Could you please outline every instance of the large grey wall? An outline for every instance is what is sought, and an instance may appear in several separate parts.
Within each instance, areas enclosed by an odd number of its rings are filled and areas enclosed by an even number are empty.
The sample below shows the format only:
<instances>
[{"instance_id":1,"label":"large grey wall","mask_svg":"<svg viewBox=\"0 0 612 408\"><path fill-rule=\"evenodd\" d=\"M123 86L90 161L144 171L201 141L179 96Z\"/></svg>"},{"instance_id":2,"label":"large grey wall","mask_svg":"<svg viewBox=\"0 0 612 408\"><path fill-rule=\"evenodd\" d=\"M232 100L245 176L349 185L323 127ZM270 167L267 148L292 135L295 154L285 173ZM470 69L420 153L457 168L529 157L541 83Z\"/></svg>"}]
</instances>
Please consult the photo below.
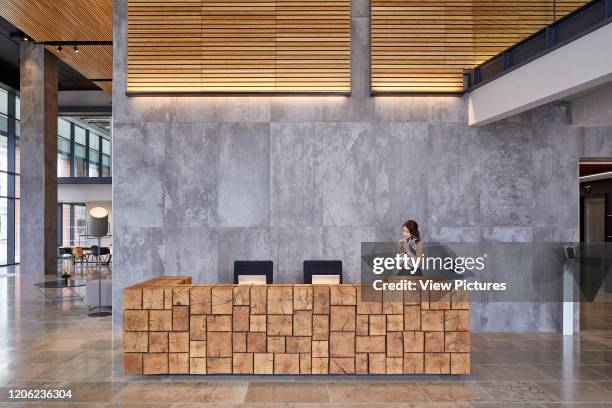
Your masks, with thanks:
<instances>
[{"instance_id":1,"label":"large grey wall","mask_svg":"<svg viewBox=\"0 0 612 408\"><path fill-rule=\"evenodd\" d=\"M360 241L399 239L402 222L409 217L419 221L425 240L495 241L572 240L577 239L578 199L578 157L612 154L608 129L588 130L569 126L570 111L565 103L549 105L483 128L468 127L465 99L454 97L369 97L369 2L352 0L352 95L348 97L289 96L267 97L126 97L127 37L126 0L114 1L113 153L114 265L114 322L120 326L122 287L162 274L189 274L198 282L230 282L234 259L273 259L276 282L300 282L303 259L343 259L347 282L359 281ZM472 325L475 330L551 330L560 327L559 304L476 306Z\"/></svg>"}]
</instances>

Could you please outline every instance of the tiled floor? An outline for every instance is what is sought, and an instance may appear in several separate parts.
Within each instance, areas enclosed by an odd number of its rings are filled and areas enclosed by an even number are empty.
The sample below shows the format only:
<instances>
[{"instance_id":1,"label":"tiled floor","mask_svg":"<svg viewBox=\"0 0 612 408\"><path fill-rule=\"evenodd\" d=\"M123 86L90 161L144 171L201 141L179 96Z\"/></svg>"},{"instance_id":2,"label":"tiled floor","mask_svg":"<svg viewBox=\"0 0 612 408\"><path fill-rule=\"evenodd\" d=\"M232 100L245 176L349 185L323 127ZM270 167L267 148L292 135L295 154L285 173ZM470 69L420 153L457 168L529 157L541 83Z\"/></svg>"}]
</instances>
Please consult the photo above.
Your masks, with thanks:
<instances>
[{"instance_id":1,"label":"tiled floor","mask_svg":"<svg viewBox=\"0 0 612 408\"><path fill-rule=\"evenodd\" d=\"M555 333L473 333L472 338L472 374L464 377L431 376L307 377L220 377L190 376L126 377L121 372L121 335L111 336L111 318L86 318L87 308L80 303L47 304L32 286L34 279L13 274L11 269L4 269L0 276L0 407L28 406L79 407L329 407L500 407L526 408L531 407L612 407L612 332L610 312L600 308L592 317L598 320L590 326L597 327L572 338L565 338ZM59 389L72 390L72 401L22 404L8 401L8 389Z\"/></svg>"}]
</instances>

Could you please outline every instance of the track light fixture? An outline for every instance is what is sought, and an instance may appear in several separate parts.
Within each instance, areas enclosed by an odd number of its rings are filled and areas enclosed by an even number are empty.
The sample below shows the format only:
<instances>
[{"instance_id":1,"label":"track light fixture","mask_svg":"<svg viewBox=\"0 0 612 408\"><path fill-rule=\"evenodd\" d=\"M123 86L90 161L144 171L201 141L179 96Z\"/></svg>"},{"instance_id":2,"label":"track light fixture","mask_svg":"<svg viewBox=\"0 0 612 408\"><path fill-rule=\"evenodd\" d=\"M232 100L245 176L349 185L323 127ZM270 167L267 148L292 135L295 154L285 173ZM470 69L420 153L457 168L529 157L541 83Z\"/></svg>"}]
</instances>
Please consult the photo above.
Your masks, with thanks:
<instances>
[{"instance_id":1,"label":"track light fixture","mask_svg":"<svg viewBox=\"0 0 612 408\"><path fill-rule=\"evenodd\" d=\"M74 52L77 53L79 52L78 46L75 45L74 48Z\"/></svg>"},{"instance_id":2,"label":"track light fixture","mask_svg":"<svg viewBox=\"0 0 612 408\"><path fill-rule=\"evenodd\" d=\"M62 46L61 45L57 47L57 52L62 52Z\"/></svg>"}]
</instances>

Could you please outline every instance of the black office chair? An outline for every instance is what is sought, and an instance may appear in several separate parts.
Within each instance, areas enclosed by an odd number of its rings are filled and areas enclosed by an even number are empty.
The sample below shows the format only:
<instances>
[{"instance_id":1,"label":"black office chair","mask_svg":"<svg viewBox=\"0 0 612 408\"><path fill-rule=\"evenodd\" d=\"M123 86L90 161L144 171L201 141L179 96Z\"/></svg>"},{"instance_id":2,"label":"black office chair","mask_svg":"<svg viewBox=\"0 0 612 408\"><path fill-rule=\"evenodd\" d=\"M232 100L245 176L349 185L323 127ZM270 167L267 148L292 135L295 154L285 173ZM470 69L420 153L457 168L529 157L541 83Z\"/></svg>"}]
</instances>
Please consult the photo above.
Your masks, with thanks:
<instances>
[{"instance_id":1,"label":"black office chair","mask_svg":"<svg viewBox=\"0 0 612 408\"><path fill-rule=\"evenodd\" d=\"M243 260L239 261L234 261L234 284L239 284L239 276L243 275L266 275L266 284L273 284L273 263L271 260L259 261L246 261Z\"/></svg>"},{"instance_id":2,"label":"black office chair","mask_svg":"<svg viewBox=\"0 0 612 408\"><path fill-rule=\"evenodd\" d=\"M304 284L312 284L312 275L328 275L339 276L339 283L342 283L342 260L306 260L303 262L303 266Z\"/></svg>"}]
</instances>

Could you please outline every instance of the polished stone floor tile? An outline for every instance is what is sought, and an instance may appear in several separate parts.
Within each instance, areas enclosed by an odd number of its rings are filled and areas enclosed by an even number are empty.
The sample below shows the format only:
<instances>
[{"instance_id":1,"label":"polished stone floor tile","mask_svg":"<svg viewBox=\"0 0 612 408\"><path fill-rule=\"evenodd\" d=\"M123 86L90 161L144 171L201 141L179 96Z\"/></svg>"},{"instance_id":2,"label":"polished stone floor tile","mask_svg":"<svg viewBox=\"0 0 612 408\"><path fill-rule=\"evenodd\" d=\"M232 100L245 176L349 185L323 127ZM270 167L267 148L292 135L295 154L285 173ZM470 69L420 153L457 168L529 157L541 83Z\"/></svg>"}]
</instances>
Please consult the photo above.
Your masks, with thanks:
<instances>
[{"instance_id":1,"label":"polished stone floor tile","mask_svg":"<svg viewBox=\"0 0 612 408\"><path fill-rule=\"evenodd\" d=\"M494 398L475 382L420 382L419 385L429 399L433 401L444 401L448 402L455 401L478 401L483 402L487 401L492 402L496 400Z\"/></svg>"},{"instance_id":2,"label":"polished stone floor tile","mask_svg":"<svg viewBox=\"0 0 612 408\"><path fill-rule=\"evenodd\" d=\"M496 401L505 403L514 402L555 402L560 400L543 388L532 382L520 381L498 381L494 382L478 382Z\"/></svg>"},{"instance_id":3,"label":"polished stone floor tile","mask_svg":"<svg viewBox=\"0 0 612 408\"><path fill-rule=\"evenodd\" d=\"M374 383L365 382L360 384L340 383L328 383L330 402L363 403L398 402L424 402L429 400L425 393L418 383L394 383L386 382L382 383L378 382Z\"/></svg>"},{"instance_id":4,"label":"polished stone floor tile","mask_svg":"<svg viewBox=\"0 0 612 408\"><path fill-rule=\"evenodd\" d=\"M327 402L330 400L326 383L300 382L251 382L246 393L245 402L272 403L316 403Z\"/></svg>"},{"instance_id":5,"label":"polished stone floor tile","mask_svg":"<svg viewBox=\"0 0 612 408\"><path fill-rule=\"evenodd\" d=\"M597 384L588 382L542 382L536 384L555 396L559 400L563 402L607 402L612 401L612 393L598 386Z\"/></svg>"}]
</instances>

